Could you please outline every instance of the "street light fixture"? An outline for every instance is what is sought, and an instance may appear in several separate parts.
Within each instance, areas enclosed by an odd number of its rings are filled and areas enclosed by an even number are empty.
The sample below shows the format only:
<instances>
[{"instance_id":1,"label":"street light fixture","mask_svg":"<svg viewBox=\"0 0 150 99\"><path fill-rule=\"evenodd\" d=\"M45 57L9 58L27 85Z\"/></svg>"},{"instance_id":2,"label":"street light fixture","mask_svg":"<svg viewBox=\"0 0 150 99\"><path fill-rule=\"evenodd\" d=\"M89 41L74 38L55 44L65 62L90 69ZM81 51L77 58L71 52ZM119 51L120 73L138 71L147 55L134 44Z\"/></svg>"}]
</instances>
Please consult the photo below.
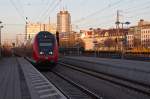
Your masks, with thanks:
<instances>
[{"instance_id":1,"label":"street light fixture","mask_svg":"<svg viewBox=\"0 0 150 99\"><path fill-rule=\"evenodd\" d=\"M124 56L124 45L126 45L126 37L127 39L126 35L128 34L124 33L123 29L124 29L123 25L126 24L127 26L131 23L127 21L128 22L124 22L116 21L115 24L118 25L118 34L119 32L119 26L121 23L122 27L122 34L123 32L122 41L122 56L121 57L123 60Z\"/></svg>"},{"instance_id":2,"label":"street light fixture","mask_svg":"<svg viewBox=\"0 0 150 99\"><path fill-rule=\"evenodd\" d=\"M118 21L116 22L114 23L116 24L120 24L120 22Z\"/></svg>"},{"instance_id":3,"label":"street light fixture","mask_svg":"<svg viewBox=\"0 0 150 99\"><path fill-rule=\"evenodd\" d=\"M0 28L3 28L5 26L0 26Z\"/></svg>"},{"instance_id":4,"label":"street light fixture","mask_svg":"<svg viewBox=\"0 0 150 99\"><path fill-rule=\"evenodd\" d=\"M129 22L125 22L126 25L129 25L131 23Z\"/></svg>"}]
</instances>

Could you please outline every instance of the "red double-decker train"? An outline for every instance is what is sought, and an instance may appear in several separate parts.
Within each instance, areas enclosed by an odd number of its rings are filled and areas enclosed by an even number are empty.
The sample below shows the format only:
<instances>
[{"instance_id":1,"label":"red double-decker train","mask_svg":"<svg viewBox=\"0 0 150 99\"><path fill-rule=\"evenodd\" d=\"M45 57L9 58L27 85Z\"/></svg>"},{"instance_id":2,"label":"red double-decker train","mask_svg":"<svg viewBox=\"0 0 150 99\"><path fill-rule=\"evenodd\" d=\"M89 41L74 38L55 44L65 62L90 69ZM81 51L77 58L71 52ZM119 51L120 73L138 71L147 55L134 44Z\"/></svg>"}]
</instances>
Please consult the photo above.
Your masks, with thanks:
<instances>
[{"instance_id":1,"label":"red double-decker train","mask_svg":"<svg viewBox=\"0 0 150 99\"><path fill-rule=\"evenodd\" d=\"M19 56L23 56L28 58L27 59L35 63L36 64L40 65L43 64L56 65L58 60L58 46L57 41L55 35L54 35L51 33L46 31L42 31L40 32L36 35L35 36L35 37L27 41L24 45L24 46L19 47L15 49L15 54Z\"/></svg>"}]
</instances>

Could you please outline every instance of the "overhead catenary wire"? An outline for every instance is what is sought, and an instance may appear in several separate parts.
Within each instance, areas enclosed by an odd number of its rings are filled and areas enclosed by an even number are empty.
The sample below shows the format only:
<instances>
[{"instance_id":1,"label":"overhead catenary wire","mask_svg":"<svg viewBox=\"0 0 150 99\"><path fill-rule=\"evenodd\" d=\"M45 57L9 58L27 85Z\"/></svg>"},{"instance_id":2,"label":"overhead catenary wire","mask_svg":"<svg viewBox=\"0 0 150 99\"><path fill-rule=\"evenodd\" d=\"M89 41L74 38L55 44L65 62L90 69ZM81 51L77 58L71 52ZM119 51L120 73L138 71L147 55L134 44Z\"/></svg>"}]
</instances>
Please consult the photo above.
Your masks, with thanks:
<instances>
[{"instance_id":1,"label":"overhead catenary wire","mask_svg":"<svg viewBox=\"0 0 150 99\"><path fill-rule=\"evenodd\" d=\"M101 26L99 25L101 22L97 24L98 20L104 20L101 18L108 18L106 17L111 18L113 18L111 17L115 14L113 12L112 14L103 16L100 16L94 19L91 23L94 23L95 21L96 25L95 24L89 25L84 26L85 27L99 26L97 25ZM91 24L87 22L90 18L89 16L88 18L84 20L84 18L82 22L82 19L79 23L78 21L78 26L82 28L85 23L86 24ZM116 7L119 3L120 5L121 1L117 1L117 2L112 3L114 4L108 4L110 5L105 7L109 7L108 8L104 10L108 10L109 8ZM113 19L110 20L113 21ZM84 21L84 24L81 24L83 23ZM100 12L101 13L104 11ZM88 19L88 20L87 21L87 19ZM91 20L92 20L92 19L91 18ZM80 25L79 26L79 24L80 24Z\"/></svg>"},{"instance_id":2,"label":"overhead catenary wire","mask_svg":"<svg viewBox=\"0 0 150 99\"><path fill-rule=\"evenodd\" d=\"M49 2L49 3L46 9L44 10L43 11L39 16L39 20L38 18L39 22L43 17L43 15L44 17L47 12L53 5L56 1L57 0L52 0L52 2Z\"/></svg>"},{"instance_id":3,"label":"overhead catenary wire","mask_svg":"<svg viewBox=\"0 0 150 99\"><path fill-rule=\"evenodd\" d=\"M104 19L108 18L112 18L112 16L116 14L112 13L111 14L103 16L98 17L93 19L88 19L84 24L80 23L76 24L78 25L82 24L83 25L87 25L85 24L91 23L100 22L98 21L103 19L101 18L106 18Z\"/></svg>"},{"instance_id":4,"label":"overhead catenary wire","mask_svg":"<svg viewBox=\"0 0 150 99\"><path fill-rule=\"evenodd\" d=\"M24 15L25 17L24 13L25 15L24 10L21 0L16 0L18 1L17 5L18 4L20 8L20 10L22 10L23 17Z\"/></svg>"},{"instance_id":5,"label":"overhead catenary wire","mask_svg":"<svg viewBox=\"0 0 150 99\"><path fill-rule=\"evenodd\" d=\"M52 0L52 2L50 2L46 9L45 11L44 9L44 12L40 14L37 21L40 22L47 13L49 10L53 5L56 1L57 0Z\"/></svg>"},{"instance_id":6,"label":"overhead catenary wire","mask_svg":"<svg viewBox=\"0 0 150 99\"><path fill-rule=\"evenodd\" d=\"M148 6L145 7L145 5L144 6L140 6L136 9L137 4L134 9L134 4L132 9L128 9L127 14L130 12L132 14L132 12L134 12L138 11L138 12L137 14L136 15L132 15L128 15L131 16L133 19L134 16L138 17L137 16L135 16L139 14L142 13L146 13L145 10L149 10L145 8L148 8ZM83 20L82 20L78 22L79 26L81 24L81 25L88 24L88 23L89 18L91 22L94 23L94 21L97 25L96 21L97 23L96 19L98 19L98 18L92 19L90 18L94 16L90 16L90 14L87 16L83 17ZM42 16L42 20L46 20L48 16L49 17L48 13L49 14L51 14L54 10L51 10L53 8L51 7L55 8L58 6L54 7L53 7L55 4L53 3L53 5L53 6L52 6L50 7L51 6L47 7L50 9L46 9L44 13L46 13L40 16ZM19 14L24 20L25 18L23 14L16 5L16 3L14 7L16 8L16 9L18 13L21 13ZM104 10L109 10L107 9L114 6L112 5L116 2L113 3L108 6L105 7L109 7L108 8ZM149 4L147 3L150 2L150 1L148 1L146 2L144 2L138 5L140 5L145 4ZM57 1L55 0L49 3L56 2ZM84 22L87 21L86 23L80 24L83 22ZM99 18L100 18L104 16L100 16ZM120 0L117 1L120 3L119 1L122 1ZM127 6L129 5L124 5ZM140 10L143 10L144 11L142 11ZM13 0L9 0L11 1ZM135 1L137 0L133 0ZM51 12L49 11L53 11ZM140 13L139 11L141 11ZM110 17L112 17L111 15Z\"/></svg>"},{"instance_id":7,"label":"overhead catenary wire","mask_svg":"<svg viewBox=\"0 0 150 99\"><path fill-rule=\"evenodd\" d=\"M47 13L46 17L44 17L44 21L48 18L53 11L59 6L61 0L59 1L58 1L50 11L50 13ZM48 14L49 14L49 15L48 16Z\"/></svg>"},{"instance_id":8,"label":"overhead catenary wire","mask_svg":"<svg viewBox=\"0 0 150 99\"><path fill-rule=\"evenodd\" d=\"M118 1L111 4L110 4L102 9L100 10L99 11L102 11L102 12L98 13L98 11L95 12L91 14L89 14L89 15L78 20L74 21L75 23L78 23L81 24L82 22L86 21L86 19L89 19L90 16L92 17L93 16L102 13L104 10L107 10L108 8L111 8L114 7L116 5L122 2L121 1ZM136 0L134 0L135 2ZM131 0L130 0L131 1ZM132 1L133 1L133 0ZM101 17L101 16L100 17Z\"/></svg>"},{"instance_id":9,"label":"overhead catenary wire","mask_svg":"<svg viewBox=\"0 0 150 99\"><path fill-rule=\"evenodd\" d=\"M142 7L138 9L131 10L125 11L125 14L131 14L141 13L141 10L143 12L144 10L144 12L148 10L149 12L150 8L150 5L144 7ZM133 12L134 12L135 13L133 13Z\"/></svg>"},{"instance_id":10,"label":"overhead catenary wire","mask_svg":"<svg viewBox=\"0 0 150 99\"><path fill-rule=\"evenodd\" d=\"M149 11L146 11L142 12L138 12L133 15L126 17L126 18L130 19L140 17L137 15L142 15L147 16L149 14L146 14L150 12Z\"/></svg>"},{"instance_id":11,"label":"overhead catenary wire","mask_svg":"<svg viewBox=\"0 0 150 99\"><path fill-rule=\"evenodd\" d=\"M9 0L10 2L16 10L20 17L26 22L26 18L25 20L26 17L22 14L24 13L21 13L15 4L13 0Z\"/></svg>"},{"instance_id":12,"label":"overhead catenary wire","mask_svg":"<svg viewBox=\"0 0 150 99\"><path fill-rule=\"evenodd\" d=\"M136 18L134 17L141 16L142 12L144 14L145 11L148 10L150 10L149 7L150 9L150 4L149 6L150 1L145 1L147 2L143 2L139 4L135 5L134 6L131 2L132 5L130 6L133 6L125 9L122 9L123 12L125 16L123 16L127 19ZM146 12L145 14L147 15ZM144 6L143 7L143 5L144 5ZM134 15L133 16L133 14L134 14ZM143 11L144 11L144 12L143 12Z\"/></svg>"},{"instance_id":13,"label":"overhead catenary wire","mask_svg":"<svg viewBox=\"0 0 150 99\"><path fill-rule=\"evenodd\" d=\"M105 20L100 23L94 24L89 24L85 26L86 25L80 26L78 27L81 28L91 28L93 27L98 28L102 28L99 26L107 25L105 24L110 25L110 23L114 21L114 19L108 19L110 20Z\"/></svg>"},{"instance_id":14,"label":"overhead catenary wire","mask_svg":"<svg viewBox=\"0 0 150 99\"><path fill-rule=\"evenodd\" d=\"M84 5L88 3L88 0L82 0L80 3L81 7L82 5L83 3Z\"/></svg>"},{"instance_id":15,"label":"overhead catenary wire","mask_svg":"<svg viewBox=\"0 0 150 99\"><path fill-rule=\"evenodd\" d=\"M144 2L134 6L133 5L131 2L132 5L130 6L133 6L122 10L129 12L127 11L130 11L132 12L132 9L134 13L134 10L138 9L145 8L145 4L147 7L147 3L149 6L150 1L146 1L148 2ZM138 0L134 0L136 1ZM143 7L143 5L144 5L144 6Z\"/></svg>"},{"instance_id":16,"label":"overhead catenary wire","mask_svg":"<svg viewBox=\"0 0 150 99\"><path fill-rule=\"evenodd\" d=\"M117 2L115 2L113 4L109 4L110 8L114 7L116 7L112 9L118 9L118 6L122 6L117 4L119 4L122 2L118 1L118 3ZM86 20L84 17L81 21L79 20L75 22L77 24L79 25L79 24L85 23L86 24L87 22L86 21L91 18L89 17ZM105 18L105 16L100 16L98 18L96 18L98 20L100 18L104 17ZM137 0L128 0L128 1L132 1L132 2ZM109 8L105 9L105 11L108 10ZM97 14L100 14L100 13L97 13ZM106 15L106 17L109 17ZM110 17L113 17L110 15ZM96 15L94 14L93 16ZM125 1L126 3L127 1ZM108 6L105 6L108 7ZM110 2L110 1L109 1ZM118 5L118 6L117 5ZM117 6L117 7L116 6ZM102 13L102 12L101 12ZM91 17L92 17L92 16ZM95 20L95 19L94 20Z\"/></svg>"},{"instance_id":17,"label":"overhead catenary wire","mask_svg":"<svg viewBox=\"0 0 150 99\"><path fill-rule=\"evenodd\" d=\"M93 16L101 13L109 8L110 8L122 2L122 0L119 0L115 2L111 4L110 4L103 8L92 13L86 16L74 21L74 23L83 21L90 17L94 17Z\"/></svg>"},{"instance_id":18,"label":"overhead catenary wire","mask_svg":"<svg viewBox=\"0 0 150 99\"><path fill-rule=\"evenodd\" d=\"M6 23L2 25L9 26L24 26L26 24L20 23L17 24L13 23Z\"/></svg>"},{"instance_id":19,"label":"overhead catenary wire","mask_svg":"<svg viewBox=\"0 0 150 99\"><path fill-rule=\"evenodd\" d=\"M150 14L146 14L149 13L150 7L149 3L148 5L145 5L149 2L150 2L149 0L148 2L145 2L140 5L142 6L139 5L136 7L132 9L128 9L127 11L127 9L123 11L125 11L125 18L129 20L135 19L134 20L136 19L137 21L137 18L141 18L140 19L145 17L142 17L142 15L146 16ZM144 6L142 5L145 4ZM134 12L134 13L133 14L133 12Z\"/></svg>"},{"instance_id":20,"label":"overhead catenary wire","mask_svg":"<svg viewBox=\"0 0 150 99\"><path fill-rule=\"evenodd\" d=\"M140 11L138 10L146 11L144 10L148 10L148 8L150 8L149 4L148 6L144 7L146 6L143 7L142 5L142 7L140 6L141 9L137 10L139 9L133 9L135 11L136 10ZM78 26L80 24L83 26L84 24L81 24L82 23L80 22L79 21ZM150 2L150 1L142 3L143 4L148 4L146 3ZM96 25L88 25L91 26L98 26ZM99 18L103 17L104 16L100 16ZM132 10L132 9L129 9L129 11ZM97 21L95 22L97 25ZM89 20L88 18L87 22ZM91 22L94 23L94 22L95 21ZM97 19L98 21L98 18L96 18ZM86 23L89 24L91 23ZM137 0L133 0L135 1ZM132 4L132 6L133 6L133 5ZM124 12L124 11L123 10L123 12ZM144 13L144 12L143 11L143 13ZM137 15L138 15L138 14L137 13ZM111 15L111 17L112 17L112 16ZM83 23L83 20L82 22ZM85 26L85 27L86 27L87 26Z\"/></svg>"}]
</instances>

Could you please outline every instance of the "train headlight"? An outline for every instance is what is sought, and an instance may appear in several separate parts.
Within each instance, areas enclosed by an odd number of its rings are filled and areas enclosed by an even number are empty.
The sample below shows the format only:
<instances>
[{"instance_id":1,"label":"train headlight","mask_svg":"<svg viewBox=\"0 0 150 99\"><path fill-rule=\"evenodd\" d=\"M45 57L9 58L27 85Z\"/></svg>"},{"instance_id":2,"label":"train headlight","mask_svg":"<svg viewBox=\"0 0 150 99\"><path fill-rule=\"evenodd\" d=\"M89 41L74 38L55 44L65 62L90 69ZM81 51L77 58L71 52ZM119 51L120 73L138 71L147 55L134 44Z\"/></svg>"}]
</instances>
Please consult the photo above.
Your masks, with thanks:
<instances>
[{"instance_id":1,"label":"train headlight","mask_svg":"<svg viewBox=\"0 0 150 99\"><path fill-rule=\"evenodd\" d=\"M40 52L41 55L45 53L44 52Z\"/></svg>"},{"instance_id":2,"label":"train headlight","mask_svg":"<svg viewBox=\"0 0 150 99\"><path fill-rule=\"evenodd\" d=\"M54 53L52 51L48 53L51 55Z\"/></svg>"}]
</instances>

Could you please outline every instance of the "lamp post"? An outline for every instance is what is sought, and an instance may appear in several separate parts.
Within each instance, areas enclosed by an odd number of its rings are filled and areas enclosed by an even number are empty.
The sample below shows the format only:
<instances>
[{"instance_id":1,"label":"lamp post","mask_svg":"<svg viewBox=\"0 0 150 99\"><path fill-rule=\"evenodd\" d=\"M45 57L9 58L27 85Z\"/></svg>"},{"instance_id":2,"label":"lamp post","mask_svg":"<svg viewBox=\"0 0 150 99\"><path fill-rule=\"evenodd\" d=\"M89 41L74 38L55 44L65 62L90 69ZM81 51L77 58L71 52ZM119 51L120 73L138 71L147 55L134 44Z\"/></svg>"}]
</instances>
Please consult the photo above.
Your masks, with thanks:
<instances>
[{"instance_id":1,"label":"lamp post","mask_svg":"<svg viewBox=\"0 0 150 99\"><path fill-rule=\"evenodd\" d=\"M121 58L124 59L124 54L126 47L127 38L127 34L125 33L124 33L123 29L124 29L123 25L126 24L127 26L131 23L129 22L120 22L121 25L122 23L122 31L123 35L122 44L122 54Z\"/></svg>"},{"instance_id":2,"label":"lamp post","mask_svg":"<svg viewBox=\"0 0 150 99\"><path fill-rule=\"evenodd\" d=\"M25 21L26 19L25 30L25 40L28 40L27 34L28 30L27 32L28 24L28 17L26 17Z\"/></svg>"},{"instance_id":3,"label":"lamp post","mask_svg":"<svg viewBox=\"0 0 150 99\"><path fill-rule=\"evenodd\" d=\"M1 30L3 27L4 26L0 25L0 58L1 56ZM0 24L2 24L2 22L0 20Z\"/></svg>"},{"instance_id":4,"label":"lamp post","mask_svg":"<svg viewBox=\"0 0 150 99\"><path fill-rule=\"evenodd\" d=\"M117 36L119 36L119 31L120 33L119 29L120 30L119 24L120 24L119 20L115 22L117 31ZM118 43L117 41L116 47L117 51L119 47L118 44ZM118 39L117 37L116 39Z\"/></svg>"},{"instance_id":5,"label":"lamp post","mask_svg":"<svg viewBox=\"0 0 150 99\"><path fill-rule=\"evenodd\" d=\"M94 56L97 57L97 48L98 42L94 37L93 41L94 47L94 52L95 50Z\"/></svg>"},{"instance_id":6,"label":"lamp post","mask_svg":"<svg viewBox=\"0 0 150 99\"><path fill-rule=\"evenodd\" d=\"M79 57L80 53L80 47L79 38L77 41L77 45L76 43L77 47L77 54Z\"/></svg>"}]
</instances>

